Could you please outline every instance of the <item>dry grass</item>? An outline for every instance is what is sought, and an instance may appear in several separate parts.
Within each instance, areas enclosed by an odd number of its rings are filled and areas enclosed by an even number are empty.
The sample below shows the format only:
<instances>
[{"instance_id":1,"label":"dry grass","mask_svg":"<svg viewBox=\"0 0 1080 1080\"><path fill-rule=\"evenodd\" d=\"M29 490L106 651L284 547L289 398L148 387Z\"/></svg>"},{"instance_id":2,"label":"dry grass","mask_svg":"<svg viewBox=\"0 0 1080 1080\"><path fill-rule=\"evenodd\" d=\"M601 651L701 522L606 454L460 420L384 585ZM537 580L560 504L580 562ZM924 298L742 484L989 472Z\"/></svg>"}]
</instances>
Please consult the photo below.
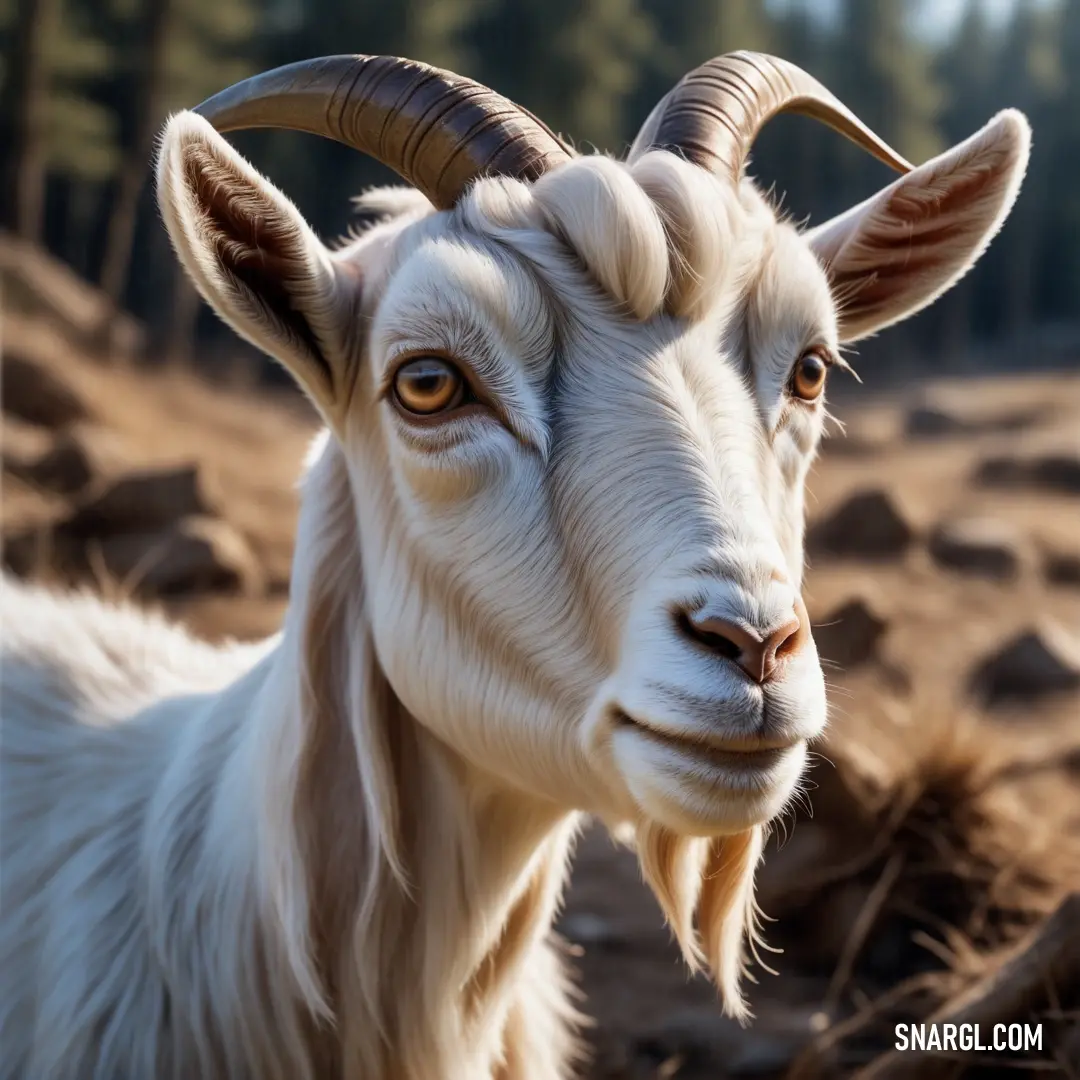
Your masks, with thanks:
<instances>
[{"instance_id":1,"label":"dry grass","mask_svg":"<svg viewBox=\"0 0 1080 1080\"><path fill-rule=\"evenodd\" d=\"M812 818L800 810L767 858L760 885L782 977L765 976L755 995L759 1023L748 1032L733 1032L719 1020L711 989L684 976L632 859L590 833L575 874L564 930L575 942L591 1012L597 1016L595 1078L746 1076L847 1076L889 1048L893 1023L930 1016L1002 963L1007 951L1080 885L1080 698L1074 694L1028 701L991 715L979 713L966 692L966 678L979 658L1020 630L1047 618L1080 632L1080 588L1048 584L1037 556L1042 545L1077 546L1077 496L980 489L969 478L986 455L1038 446L1073 447L1080 420L1080 376L970 381L934 387L935 398L972 416L1027 409L1039 419L1028 428L918 442L901 437L902 403L852 397L837 406L857 454L832 443L812 477L812 514L824 514L849 493L868 485L888 488L918 533L905 555L882 562L816 559L807 582L811 611L817 621L853 595L866 595L888 623L878 659L848 672L830 671L834 717L831 737L811 775ZM220 491L225 514L250 544L265 572L267 587L260 595L201 594L167 599L166 607L207 637L259 637L277 628L284 608L297 506L295 484L315 421L297 395L208 384L185 372L103 367L73 354L45 325L8 318L4 344L62 378L91 409L83 428L110 440L110 462L98 484L131 470L196 462ZM928 556L924 535L945 516L989 515L1014 527L1031 553L1014 581L993 582L945 571ZM54 521L69 509L70 501L4 476L4 535ZM1080 1007L1080 986L1048 986L1027 1006L1057 1033ZM45 444L52 436L8 420L3 446ZM1072 1076L1049 1049L1029 1071ZM962 1075L995 1075L972 1061L961 1067Z\"/></svg>"}]
</instances>

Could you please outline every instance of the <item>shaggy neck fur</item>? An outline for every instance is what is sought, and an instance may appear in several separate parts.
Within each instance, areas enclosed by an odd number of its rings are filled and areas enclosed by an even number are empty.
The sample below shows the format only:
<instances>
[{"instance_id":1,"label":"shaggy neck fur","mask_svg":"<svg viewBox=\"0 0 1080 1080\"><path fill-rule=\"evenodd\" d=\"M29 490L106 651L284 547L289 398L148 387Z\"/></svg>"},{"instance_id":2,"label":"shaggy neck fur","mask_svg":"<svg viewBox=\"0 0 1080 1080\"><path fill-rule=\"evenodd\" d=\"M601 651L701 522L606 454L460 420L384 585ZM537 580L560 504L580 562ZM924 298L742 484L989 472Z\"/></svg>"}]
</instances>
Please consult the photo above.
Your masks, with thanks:
<instances>
[{"instance_id":1,"label":"shaggy neck fur","mask_svg":"<svg viewBox=\"0 0 1080 1080\"><path fill-rule=\"evenodd\" d=\"M3 931L0 935L0 1080L136 1080L156 1076L249 1080L561 1080L574 1053L573 1015L560 961L547 938L564 881L577 815L499 785L438 741L399 704L378 666L369 633L355 509L340 448L330 441L306 479L291 605L282 637L263 645L217 650L134 608L104 608L91 596L59 598L3 580L4 602L22 605L26 618L11 628L4 670L4 756L12 767L3 779ZM68 674L56 658L79 640L81 662Z\"/></svg>"},{"instance_id":2,"label":"shaggy neck fur","mask_svg":"<svg viewBox=\"0 0 1080 1080\"><path fill-rule=\"evenodd\" d=\"M265 760L254 763L265 831L258 839L264 914L278 933L283 962L290 968L300 999L321 1020L299 1041L310 1045L313 1074L368 1080L555 1076L571 1049L562 981L546 940L563 884L575 818L557 807L502 790L429 734L397 701L378 667L368 629L354 509L341 452L330 442L309 476L297 547L306 553L294 576L294 602L275 664L263 690L270 732L258 733ZM506 1040L506 1028L528 1012L530 1029ZM292 1055L299 1071L304 1062L299 1044ZM503 1060L509 1042L520 1060Z\"/></svg>"}]
</instances>

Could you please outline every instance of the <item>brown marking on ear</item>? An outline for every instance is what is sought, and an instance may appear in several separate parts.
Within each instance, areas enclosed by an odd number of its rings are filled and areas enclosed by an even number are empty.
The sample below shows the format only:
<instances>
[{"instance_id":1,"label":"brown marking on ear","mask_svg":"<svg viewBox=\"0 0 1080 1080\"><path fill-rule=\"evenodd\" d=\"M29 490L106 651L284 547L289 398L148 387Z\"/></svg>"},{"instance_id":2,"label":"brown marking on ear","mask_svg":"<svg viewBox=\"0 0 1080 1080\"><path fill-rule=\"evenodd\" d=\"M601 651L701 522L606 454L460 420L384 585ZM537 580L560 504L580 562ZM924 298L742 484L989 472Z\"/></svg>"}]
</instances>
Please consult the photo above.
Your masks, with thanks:
<instances>
[{"instance_id":1,"label":"brown marking on ear","mask_svg":"<svg viewBox=\"0 0 1080 1080\"><path fill-rule=\"evenodd\" d=\"M860 287L852 295L858 297L861 307L866 305L868 296L873 295L868 291L873 286L899 276L914 277L924 271L937 266L941 259L925 255L920 257L911 257L898 261L884 262L871 268L844 271L829 275L831 284L835 291L858 286L860 282L867 282L865 288Z\"/></svg>"},{"instance_id":2,"label":"brown marking on ear","mask_svg":"<svg viewBox=\"0 0 1080 1080\"><path fill-rule=\"evenodd\" d=\"M286 283L301 257L300 244L290 223L283 222L273 202L255 189L245 188L243 195L235 193L229 181L234 177L206 145L191 141L183 149L185 179L201 212L208 239L212 244L223 272L228 274L320 365L329 384L333 386L332 370L319 340L305 315L293 306L291 293Z\"/></svg>"},{"instance_id":3,"label":"brown marking on ear","mask_svg":"<svg viewBox=\"0 0 1080 1080\"><path fill-rule=\"evenodd\" d=\"M949 180L945 190L932 196L926 189L902 183L890 204L890 209L896 209L898 217L912 224L925 220L941 218L964 210L979 199L982 189L995 183L999 179L998 161L986 163L973 169L965 176L963 164L957 165L949 174Z\"/></svg>"},{"instance_id":4,"label":"brown marking on ear","mask_svg":"<svg viewBox=\"0 0 1080 1080\"><path fill-rule=\"evenodd\" d=\"M843 298L854 302L862 321L876 317L895 299L896 279L903 278L913 282L940 271L942 266L962 261L968 242L985 231L985 220L971 211L1000 180L1000 161L989 157L985 162L957 162L947 174L919 185L908 179L898 182L892 194L871 212L870 219L852 240L853 250L840 249L827 265L831 286L843 313ZM837 269L834 264L847 262L847 269Z\"/></svg>"},{"instance_id":5,"label":"brown marking on ear","mask_svg":"<svg viewBox=\"0 0 1080 1080\"><path fill-rule=\"evenodd\" d=\"M876 231L869 229L862 243L871 246L876 250L901 253L918 246L935 245L947 241L961 238L971 229L965 229L963 223L942 223L917 231L904 220L903 224L909 227L907 233L899 233L892 222L889 228Z\"/></svg>"},{"instance_id":6,"label":"brown marking on ear","mask_svg":"<svg viewBox=\"0 0 1080 1080\"><path fill-rule=\"evenodd\" d=\"M930 161L851 210L810 231L810 244L829 276L840 324L841 338L846 344L866 337L917 313L950 289L974 266L1006 219L1019 192L1030 150L1030 128L1024 116L1014 110L1004 110L968 139Z\"/></svg>"}]
</instances>

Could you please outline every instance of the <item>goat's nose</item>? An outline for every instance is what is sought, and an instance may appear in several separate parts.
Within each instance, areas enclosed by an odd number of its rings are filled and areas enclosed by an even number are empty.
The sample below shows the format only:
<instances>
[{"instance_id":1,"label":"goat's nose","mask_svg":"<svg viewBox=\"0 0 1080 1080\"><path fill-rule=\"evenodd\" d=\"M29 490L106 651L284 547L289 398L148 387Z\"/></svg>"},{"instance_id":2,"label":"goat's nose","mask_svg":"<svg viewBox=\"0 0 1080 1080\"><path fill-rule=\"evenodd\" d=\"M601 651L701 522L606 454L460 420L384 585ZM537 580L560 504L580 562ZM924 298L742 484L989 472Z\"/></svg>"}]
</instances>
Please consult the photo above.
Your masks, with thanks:
<instances>
[{"instance_id":1,"label":"goat's nose","mask_svg":"<svg viewBox=\"0 0 1080 1080\"><path fill-rule=\"evenodd\" d=\"M801 600L797 600L790 615L778 628L764 633L744 623L702 613L687 613L681 621L685 630L694 640L729 659L733 660L758 684L764 683L773 677L782 660L797 653L809 638L809 618Z\"/></svg>"}]
</instances>

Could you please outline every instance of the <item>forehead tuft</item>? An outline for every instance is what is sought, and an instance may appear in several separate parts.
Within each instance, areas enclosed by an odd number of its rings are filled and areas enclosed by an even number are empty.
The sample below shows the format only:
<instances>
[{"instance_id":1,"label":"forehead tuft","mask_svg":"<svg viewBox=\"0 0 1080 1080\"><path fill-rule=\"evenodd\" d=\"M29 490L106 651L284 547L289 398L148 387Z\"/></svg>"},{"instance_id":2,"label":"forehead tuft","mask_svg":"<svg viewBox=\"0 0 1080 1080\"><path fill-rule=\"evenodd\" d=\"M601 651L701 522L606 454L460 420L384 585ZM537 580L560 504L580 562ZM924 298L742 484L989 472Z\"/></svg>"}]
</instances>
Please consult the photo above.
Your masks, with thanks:
<instances>
[{"instance_id":1,"label":"forehead tuft","mask_svg":"<svg viewBox=\"0 0 1080 1080\"><path fill-rule=\"evenodd\" d=\"M767 198L747 179L738 189L666 151L652 151L627 164L599 155L578 158L550 172L532 185L498 176L479 180L451 214L407 215L389 228L398 234L383 268L385 281L435 240L448 240L462 248L474 247L489 271L473 278L474 285L515 278L536 270L565 306L578 307L588 299L582 292L582 271L616 315L645 321L663 312L695 322L748 302L751 318L779 320L792 325L818 325L829 337L836 320L827 275L794 226L778 219ZM473 275L454 274L460 284Z\"/></svg>"},{"instance_id":2,"label":"forehead tuft","mask_svg":"<svg viewBox=\"0 0 1080 1080\"><path fill-rule=\"evenodd\" d=\"M693 319L702 317L751 276L753 262L760 253L762 237L776 222L765 202L745 205L738 192L705 171L667 152L653 151L628 164L599 155L578 158L544 175L531 186L496 178L478 181L458 208L459 219L469 228L514 246L534 262L543 247L537 234L542 234L573 259L621 314L644 322L662 312Z\"/></svg>"}]
</instances>

